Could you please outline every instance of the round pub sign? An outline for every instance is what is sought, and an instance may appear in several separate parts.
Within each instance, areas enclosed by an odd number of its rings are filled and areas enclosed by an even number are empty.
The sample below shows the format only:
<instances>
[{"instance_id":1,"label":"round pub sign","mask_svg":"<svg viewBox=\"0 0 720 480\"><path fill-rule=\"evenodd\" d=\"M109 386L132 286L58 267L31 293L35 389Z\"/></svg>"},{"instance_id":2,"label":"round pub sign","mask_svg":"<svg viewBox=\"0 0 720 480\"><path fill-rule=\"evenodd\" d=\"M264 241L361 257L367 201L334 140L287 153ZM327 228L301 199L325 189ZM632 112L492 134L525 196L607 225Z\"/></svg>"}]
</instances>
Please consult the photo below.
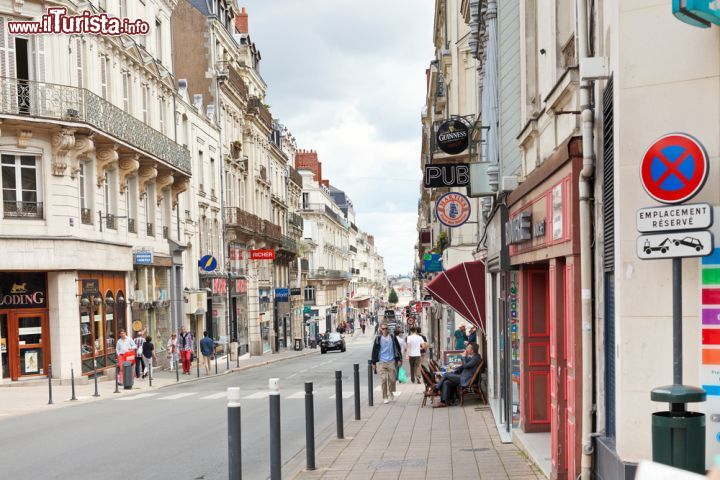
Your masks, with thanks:
<instances>
[{"instance_id":1,"label":"round pub sign","mask_svg":"<svg viewBox=\"0 0 720 480\"><path fill-rule=\"evenodd\" d=\"M451 155L458 154L467 149L469 141L469 135L468 126L462 121L456 119L445 121L439 126L436 137L438 147L444 152Z\"/></svg>"},{"instance_id":2,"label":"round pub sign","mask_svg":"<svg viewBox=\"0 0 720 480\"><path fill-rule=\"evenodd\" d=\"M449 192L440 197L436 203L436 216L440 222L449 227L458 227L466 223L470 216L471 210L471 206L467 197L459 193L453 192Z\"/></svg>"}]
</instances>

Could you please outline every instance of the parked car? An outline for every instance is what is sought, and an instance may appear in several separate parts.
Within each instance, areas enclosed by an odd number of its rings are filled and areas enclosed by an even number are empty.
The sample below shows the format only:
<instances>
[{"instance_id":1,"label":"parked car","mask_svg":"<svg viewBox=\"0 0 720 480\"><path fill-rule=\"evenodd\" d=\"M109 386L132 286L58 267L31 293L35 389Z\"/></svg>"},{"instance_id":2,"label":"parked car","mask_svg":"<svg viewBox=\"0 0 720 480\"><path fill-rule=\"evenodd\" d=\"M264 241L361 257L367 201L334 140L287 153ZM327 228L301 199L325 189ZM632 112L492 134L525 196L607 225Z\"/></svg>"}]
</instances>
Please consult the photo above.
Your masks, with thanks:
<instances>
[{"instance_id":1,"label":"parked car","mask_svg":"<svg viewBox=\"0 0 720 480\"><path fill-rule=\"evenodd\" d=\"M343 337L340 333L333 332L325 335L322 340L320 346L321 350L321 354L325 354L328 350L339 350L345 353L346 349L345 341Z\"/></svg>"}]
</instances>

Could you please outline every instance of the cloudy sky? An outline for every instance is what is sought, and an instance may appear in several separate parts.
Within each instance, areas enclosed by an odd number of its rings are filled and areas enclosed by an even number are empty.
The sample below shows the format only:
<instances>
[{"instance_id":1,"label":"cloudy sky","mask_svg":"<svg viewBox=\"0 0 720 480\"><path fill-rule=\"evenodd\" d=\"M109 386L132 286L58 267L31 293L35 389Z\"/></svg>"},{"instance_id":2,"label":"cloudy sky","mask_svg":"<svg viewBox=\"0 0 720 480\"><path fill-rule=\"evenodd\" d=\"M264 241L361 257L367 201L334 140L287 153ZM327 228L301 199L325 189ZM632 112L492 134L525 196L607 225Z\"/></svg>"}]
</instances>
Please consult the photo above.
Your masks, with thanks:
<instances>
[{"instance_id":1,"label":"cloudy sky","mask_svg":"<svg viewBox=\"0 0 720 480\"><path fill-rule=\"evenodd\" d=\"M250 36L262 53L261 74L269 87L267 100L273 114L293 132L300 148L316 150L323 165L323 176L348 194L354 203L359 227L374 235L388 273L407 273L413 269L417 203L421 174L419 168L421 137L420 113L425 93L425 70L432 56L433 0L238 0L248 10Z\"/></svg>"}]
</instances>

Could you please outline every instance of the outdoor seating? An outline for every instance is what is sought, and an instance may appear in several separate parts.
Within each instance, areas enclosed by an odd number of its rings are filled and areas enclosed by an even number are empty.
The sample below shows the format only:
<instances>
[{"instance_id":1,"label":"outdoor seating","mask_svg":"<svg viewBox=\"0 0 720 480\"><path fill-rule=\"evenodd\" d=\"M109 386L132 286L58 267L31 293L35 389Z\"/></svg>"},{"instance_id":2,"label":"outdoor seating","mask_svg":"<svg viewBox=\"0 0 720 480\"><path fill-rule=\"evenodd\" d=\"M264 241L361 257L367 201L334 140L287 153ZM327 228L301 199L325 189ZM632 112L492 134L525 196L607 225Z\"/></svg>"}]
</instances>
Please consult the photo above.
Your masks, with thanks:
<instances>
[{"instance_id":1,"label":"outdoor seating","mask_svg":"<svg viewBox=\"0 0 720 480\"><path fill-rule=\"evenodd\" d=\"M433 399L440 396L439 392L435 391L435 384L433 380L433 375L427 367L423 365L421 368L421 372L425 388L423 396L423 400L421 408L425 406L429 397L431 405L433 404Z\"/></svg>"},{"instance_id":2,"label":"outdoor seating","mask_svg":"<svg viewBox=\"0 0 720 480\"><path fill-rule=\"evenodd\" d=\"M470 383L467 387L458 386L457 392L460 400L460 405L463 406L465 397L469 395L475 395L479 397L482 403L486 404L488 403L480 384L480 373L482 370L484 365L484 361L481 361L472 376Z\"/></svg>"}]
</instances>

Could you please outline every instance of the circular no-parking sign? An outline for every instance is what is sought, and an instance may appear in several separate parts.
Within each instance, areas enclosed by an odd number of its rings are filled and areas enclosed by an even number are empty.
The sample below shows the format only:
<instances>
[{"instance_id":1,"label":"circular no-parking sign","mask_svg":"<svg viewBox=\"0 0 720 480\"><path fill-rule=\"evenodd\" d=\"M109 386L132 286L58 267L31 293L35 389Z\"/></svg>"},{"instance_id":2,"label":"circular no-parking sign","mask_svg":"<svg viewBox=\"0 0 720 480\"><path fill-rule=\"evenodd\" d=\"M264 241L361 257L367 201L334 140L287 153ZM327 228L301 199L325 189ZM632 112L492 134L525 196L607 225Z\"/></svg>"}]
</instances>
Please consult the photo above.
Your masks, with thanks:
<instances>
[{"instance_id":1,"label":"circular no-parking sign","mask_svg":"<svg viewBox=\"0 0 720 480\"><path fill-rule=\"evenodd\" d=\"M664 136L655 141L646 152L642 159L641 166L641 179L643 187L650 196L660 202L670 204L681 203L688 200L697 194L703 186L707 178L709 169L707 153L701 143L689 135L682 133L672 133Z\"/></svg>"}]
</instances>

